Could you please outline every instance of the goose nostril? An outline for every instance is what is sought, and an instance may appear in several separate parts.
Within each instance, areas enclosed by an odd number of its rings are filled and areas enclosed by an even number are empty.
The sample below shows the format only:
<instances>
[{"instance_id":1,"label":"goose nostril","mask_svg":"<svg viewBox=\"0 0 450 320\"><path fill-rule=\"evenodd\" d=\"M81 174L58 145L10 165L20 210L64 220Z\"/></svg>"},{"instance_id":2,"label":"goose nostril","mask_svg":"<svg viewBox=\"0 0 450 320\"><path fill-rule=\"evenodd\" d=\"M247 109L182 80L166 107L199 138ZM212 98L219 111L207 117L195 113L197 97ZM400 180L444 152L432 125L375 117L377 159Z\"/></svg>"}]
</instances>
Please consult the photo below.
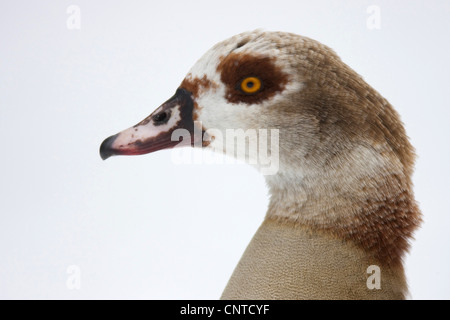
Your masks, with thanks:
<instances>
[{"instance_id":1,"label":"goose nostril","mask_svg":"<svg viewBox=\"0 0 450 320\"><path fill-rule=\"evenodd\" d=\"M156 125L161 125L167 123L170 117L170 112L168 109L167 111L163 111L156 114L152 117L155 126Z\"/></svg>"}]
</instances>

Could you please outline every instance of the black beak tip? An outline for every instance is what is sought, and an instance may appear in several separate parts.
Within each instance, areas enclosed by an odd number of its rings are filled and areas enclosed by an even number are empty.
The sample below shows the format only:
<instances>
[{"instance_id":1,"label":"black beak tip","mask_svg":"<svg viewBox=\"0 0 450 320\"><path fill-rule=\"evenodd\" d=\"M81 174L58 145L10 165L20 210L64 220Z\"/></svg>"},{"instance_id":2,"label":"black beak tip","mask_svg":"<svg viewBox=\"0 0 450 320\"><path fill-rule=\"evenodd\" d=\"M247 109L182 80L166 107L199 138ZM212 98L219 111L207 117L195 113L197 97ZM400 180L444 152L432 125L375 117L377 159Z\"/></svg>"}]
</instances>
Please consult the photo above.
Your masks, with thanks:
<instances>
[{"instance_id":1,"label":"black beak tip","mask_svg":"<svg viewBox=\"0 0 450 320\"><path fill-rule=\"evenodd\" d=\"M105 160L114 155L115 155L115 153L112 147L113 142L114 142L118 135L118 134L111 136L104 140L101 145L100 148L100 158L101 156L102 160Z\"/></svg>"}]
</instances>

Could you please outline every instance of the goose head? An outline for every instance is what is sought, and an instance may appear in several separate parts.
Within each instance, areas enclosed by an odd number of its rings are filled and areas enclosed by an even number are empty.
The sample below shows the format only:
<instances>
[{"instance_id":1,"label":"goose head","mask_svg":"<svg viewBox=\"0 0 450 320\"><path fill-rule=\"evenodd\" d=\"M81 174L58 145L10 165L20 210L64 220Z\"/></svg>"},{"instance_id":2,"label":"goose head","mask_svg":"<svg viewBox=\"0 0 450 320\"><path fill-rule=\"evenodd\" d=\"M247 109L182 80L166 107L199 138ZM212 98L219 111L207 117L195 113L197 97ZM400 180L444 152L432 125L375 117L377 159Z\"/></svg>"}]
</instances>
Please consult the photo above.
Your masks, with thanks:
<instances>
[{"instance_id":1,"label":"goose head","mask_svg":"<svg viewBox=\"0 0 450 320\"><path fill-rule=\"evenodd\" d=\"M225 141L227 130L254 130L255 135L247 135L247 141L260 138L260 129L279 130L279 143L268 143L269 153L274 145L280 148L280 174L307 174L312 170L321 170L331 164L329 157L359 146L369 146L379 152L392 153L408 172L412 164L412 151L396 112L390 108L386 108L387 102L364 82L361 77L343 63L332 50L316 41L294 34L278 32L264 32L258 30L237 35L215 45L193 66L173 96L142 121L132 127L106 139L99 150L103 160L113 155L138 155L182 145L188 145L226 152L230 142ZM245 154L247 160L254 155L247 147ZM223 139L217 139L217 135L221 135Z\"/></svg>"},{"instance_id":2,"label":"goose head","mask_svg":"<svg viewBox=\"0 0 450 320\"><path fill-rule=\"evenodd\" d=\"M164 103L149 116L134 126L106 139L100 147L101 158L105 159L113 155L137 155L182 145L205 148L229 154L230 149L240 149L239 139L226 139L230 130L244 132L246 142L256 148L244 148L243 155L247 161L264 171L265 165L276 156L277 168L265 172L271 196L268 215L308 224L354 240L368 250L375 250L378 255L393 260L397 259L407 246L407 240L420 219L412 195L410 178L415 155L398 115L387 101L339 58L332 49L314 40L294 34L281 32L265 32L257 30L240 34L217 44L204 54L192 68L181 83L174 96ZM390 201L400 203L402 210L389 208L382 212L383 204ZM398 241L396 246L379 245ZM265 152L261 152L261 141L265 142ZM388 215L392 225L383 223Z\"/></svg>"},{"instance_id":3,"label":"goose head","mask_svg":"<svg viewBox=\"0 0 450 320\"><path fill-rule=\"evenodd\" d=\"M105 140L100 149L101 158L106 159L113 155L137 155L177 146L190 145L230 154L236 157L240 157L259 168L276 150L278 160L278 130L287 130L294 126L300 131L308 131L306 122L299 118L294 119L290 107L298 101L297 95L303 84L290 44L295 40L294 35L254 31L237 35L214 46L193 66L174 95L140 123ZM267 141L264 147L268 148L264 154L257 148L246 148L241 142L247 143L251 146L257 146L262 134ZM242 132L245 138L241 140L235 136ZM225 139L230 137L230 130L235 134L234 139ZM277 141L270 141L275 135ZM239 147L244 152L238 153ZM299 124L305 128L298 128Z\"/></svg>"}]
</instances>

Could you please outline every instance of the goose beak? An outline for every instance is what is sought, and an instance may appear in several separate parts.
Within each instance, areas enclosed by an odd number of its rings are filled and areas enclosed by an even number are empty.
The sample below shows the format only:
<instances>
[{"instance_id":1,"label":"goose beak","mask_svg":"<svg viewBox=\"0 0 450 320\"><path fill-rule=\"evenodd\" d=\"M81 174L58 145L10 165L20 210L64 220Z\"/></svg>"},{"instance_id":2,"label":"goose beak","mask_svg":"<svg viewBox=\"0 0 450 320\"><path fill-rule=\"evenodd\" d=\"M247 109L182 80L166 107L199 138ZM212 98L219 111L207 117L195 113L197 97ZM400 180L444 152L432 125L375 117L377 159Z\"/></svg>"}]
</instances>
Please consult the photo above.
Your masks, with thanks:
<instances>
[{"instance_id":1,"label":"goose beak","mask_svg":"<svg viewBox=\"0 0 450 320\"><path fill-rule=\"evenodd\" d=\"M197 140L202 140L202 129L194 125L193 114L193 110L194 104L191 92L181 88L176 91L175 95L155 110L152 114L136 125L108 138L104 140L100 147L100 156L104 160L114 155L139 155L172 148L176 146L194 146ZM183 136L182 142L178 139ZM175 130L182 129L179 131Z\"/></svg>"}]
</instances>

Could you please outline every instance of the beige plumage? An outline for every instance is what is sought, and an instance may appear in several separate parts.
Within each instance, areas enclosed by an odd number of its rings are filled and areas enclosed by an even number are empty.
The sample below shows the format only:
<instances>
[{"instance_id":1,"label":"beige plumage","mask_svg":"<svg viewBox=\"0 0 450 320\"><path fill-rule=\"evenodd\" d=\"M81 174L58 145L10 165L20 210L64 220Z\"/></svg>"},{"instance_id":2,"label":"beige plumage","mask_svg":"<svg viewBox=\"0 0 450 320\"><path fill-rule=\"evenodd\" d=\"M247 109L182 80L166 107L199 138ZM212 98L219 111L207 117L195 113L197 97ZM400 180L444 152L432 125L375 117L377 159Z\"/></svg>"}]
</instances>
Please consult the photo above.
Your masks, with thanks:
<instances>
[{"instance_id":1,"label":"beige plumage","mask_svg":"<svg viewBox=\"0 0 450 320\"><path fill-rule=\"evenodd\" d=\"M279 166L274 174L265 175L271 197L265 220L252 240L235 270L222 296L226 299L404 299L408 293L402 261L413 232L421 222L420 212L414 199L411 181L414 153L398 115L388 102L340 59L332 50L316 41L291 33L253 31L235 36L216 45L197 62L182 83L176 95L139 124L105 140L100 149L103 159L115 154L141 154L175 146L171 134L177 129L203 132L203 138L200 142L192 138L189 144L227 153L227 146L218 143L217 136L229 129L279 129ZM368 266L378 266L381 273L381 289L371 289L367 287ZM262 83L255 92L243 91L243 78ZM256 159L256 167L261 168L260 159ZM249 160L254 156L249 152L246 156ZM276 150L269 148L269 154Z\"/></svg>"}]
</instances>

